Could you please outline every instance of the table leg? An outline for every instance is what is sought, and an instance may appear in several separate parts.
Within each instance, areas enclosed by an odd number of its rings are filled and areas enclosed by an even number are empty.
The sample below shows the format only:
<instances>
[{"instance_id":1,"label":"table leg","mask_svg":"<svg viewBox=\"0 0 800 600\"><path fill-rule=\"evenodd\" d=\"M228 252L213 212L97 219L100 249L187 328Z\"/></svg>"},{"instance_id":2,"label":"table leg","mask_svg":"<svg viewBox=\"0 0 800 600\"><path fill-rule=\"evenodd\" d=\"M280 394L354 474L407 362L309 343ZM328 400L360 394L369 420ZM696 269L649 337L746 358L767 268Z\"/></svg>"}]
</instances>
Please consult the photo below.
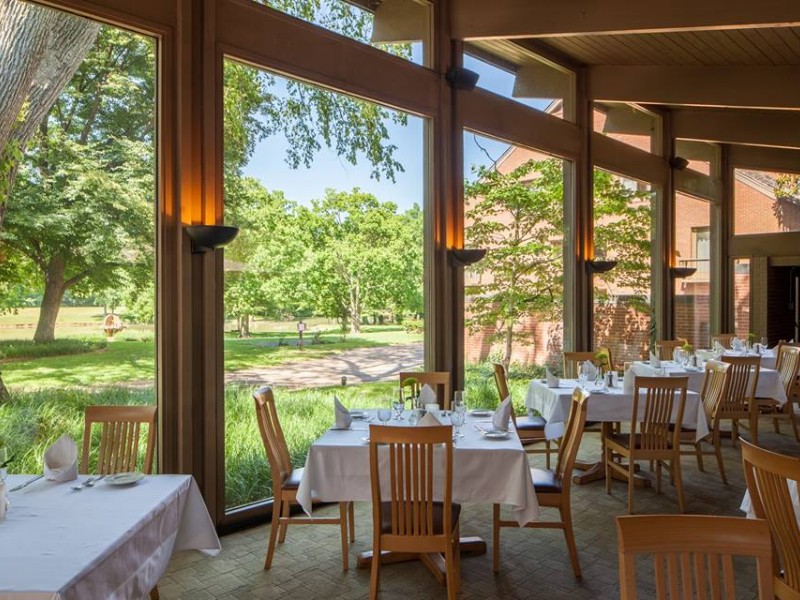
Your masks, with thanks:
<instances>
[{"instance_id":1,"label":"table leg","mask_svg":"<svg viewBox=\"0 0 800 600\"><path fill-rule=\"evenodd\" d=\"M420 560L428 566L439 563L436 559L422 558L419 553L402 553L386 551L382 551L380 559L382 564L390 564L415 560ZM487 553L487 545L484 539L477 536L460 537L459 546L462 557L466 555L481 555ZM357 563L359 568L370 568L373 557L373 551L367 551L360 554ZM440 565L444 566L443 559Z\"/></svg>"},{"instance_id":2,"label":"table leg","mask_svg":"<svg viewBox=\"0 0 800 600\"><path fill-rule=\"evenodd\" d=\"M575 461L574 468L584 472L573 476L573 483L580 485L598 481L605 481L605 468L602 460L597 462ZM635 465L634 486L640 488L649 488L652 484L651 480L639 472L639 465ZM601 440L610 432L611 423L602 423L603 430ZM612 477L619 480L625 481L626 479L620 474L612 471ZM604 456L604 443L601 447L601 456Z\"/></svg>"}]
</instances>

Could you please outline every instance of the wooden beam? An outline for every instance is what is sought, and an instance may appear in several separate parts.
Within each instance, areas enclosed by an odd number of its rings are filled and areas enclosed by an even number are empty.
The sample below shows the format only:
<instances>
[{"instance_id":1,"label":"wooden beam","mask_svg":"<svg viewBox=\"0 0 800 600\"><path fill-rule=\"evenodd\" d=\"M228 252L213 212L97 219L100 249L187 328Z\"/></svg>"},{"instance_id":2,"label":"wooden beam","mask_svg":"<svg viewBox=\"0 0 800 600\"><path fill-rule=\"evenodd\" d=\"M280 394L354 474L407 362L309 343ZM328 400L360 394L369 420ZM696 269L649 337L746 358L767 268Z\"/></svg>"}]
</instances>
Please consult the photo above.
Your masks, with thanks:
<instances>
[{"instance_id":1,"label":"wooden beam","mask_svg":"<svg viewBox=\"0 0 800 600\"><path fill-rule=\"evenodd\" d=\"M477 88L471 91L458 91L458 102L464 127L513 143L542 151L569 160L576 160L580 151L580 128L575 124L489 92Z\"/></svg>"},{"instance_id":2,"label":"wooden beam","mask_svg":"<svg viewBox=\"0 0 800 600\"><path fill-rule=\"evenodd\" d=\"M594 99L604 101L629 102L723 107L796 109L800 107L800 95L797 91L797 83L800 79L800 66L740 66L734 67L646 66L599 65L589 67L590 87Z\"/></svg>"},{"instance_id":3,"label":"wooden beam","mask_svg":"<svg viewBox=\"0 0 800 600\"><path fill-rule=\"evenodd\" d=\"M453 36L458 39L542 37L590 34L638 33L717 29L736 29L752 27L783 26L800 24L800 3L780 0L673 0L669 2L646 0L635 3L628 0L571 0L567 2L547 2L540 0L453 0Z\"/></svg>"},{"instance_id":4,"label":"wooden beam","mask_svg":"<svg viewBox=\"0 0 800 600\"><path fill-rule=\"evenodd\" d=\"M676 191L716 203L721 203L723 195L723 182L720 180L689 169L682 171L676 171L674 174L674 183Z\"/></svg>"},{"instance_id":5,"label":"wooden beam","mask_svg":"<svg viewBox=\"0 0 800 600\"><path fill-rule=\"evenodd\" d=\"M673 131L676 138L724 143L769 146L788 148L800 148L800 112L788 111L762 111L695 109L674 109L673 122Z\"/></svg>"},{"instance_id":6,"label":"wooden beam","mask_svg":"<svg viewBox=\"0 0 800 600\"><path fill-rule=\"evenodd\" d=\"M731 163L734 167L781 172L800 173L800 150L751 146L735 146L730 146L729 154Z\"/></svg>"},{"instance_id":7,"label":"wooden beam","mask_svg":"<svg viewBox=\"0 0 800 600\"><path fill-rule=\"evenodd\" d=\"M667 184L669 173L669 165L664 158L639 149L597 132L593 132L592 137L592 154L594 165L602 169L626 176L661 187Z\"/></svg>"},{"instance_id":8,"label":"wooden beam","mask_svg":"<svg viewBox=\"0 0 800 600\"><path fill-rule=\"evenodd\" d=\"M800 232L779 232L770 234L759 234L737 235L733 236L730 242L730 257L762 256L774 257L779 256L793 256L797 254L797 249L800 245Z\"/></svg>"}]
</instances>

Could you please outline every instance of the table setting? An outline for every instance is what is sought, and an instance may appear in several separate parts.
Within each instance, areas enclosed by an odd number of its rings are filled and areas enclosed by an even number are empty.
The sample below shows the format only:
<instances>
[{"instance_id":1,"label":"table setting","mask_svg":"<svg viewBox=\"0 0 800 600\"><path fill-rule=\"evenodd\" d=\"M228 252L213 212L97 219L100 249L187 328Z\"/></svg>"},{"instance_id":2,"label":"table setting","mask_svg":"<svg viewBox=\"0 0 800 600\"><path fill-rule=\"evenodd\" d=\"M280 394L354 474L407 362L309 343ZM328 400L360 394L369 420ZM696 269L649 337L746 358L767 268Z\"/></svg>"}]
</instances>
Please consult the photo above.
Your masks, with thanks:
<instances>
[{"instance_id":1,"label":"table setting","mask_svg":"<svg viewBox=\"0 0 800 600\"><path fill-rule=\"evenodd\" d=\"M2 468L0 530L0 600L64 600L72 598L93 598L127 599L147 596L165 571L174 551L197 550L213 555L219 552L220 543L197 485L190 475L146 475L142 473L118 473L87 476L78 473L78 452L76 444L68 435L63 435L44 452L42 474L7 474Z\"/></svg>"}]
</instances>

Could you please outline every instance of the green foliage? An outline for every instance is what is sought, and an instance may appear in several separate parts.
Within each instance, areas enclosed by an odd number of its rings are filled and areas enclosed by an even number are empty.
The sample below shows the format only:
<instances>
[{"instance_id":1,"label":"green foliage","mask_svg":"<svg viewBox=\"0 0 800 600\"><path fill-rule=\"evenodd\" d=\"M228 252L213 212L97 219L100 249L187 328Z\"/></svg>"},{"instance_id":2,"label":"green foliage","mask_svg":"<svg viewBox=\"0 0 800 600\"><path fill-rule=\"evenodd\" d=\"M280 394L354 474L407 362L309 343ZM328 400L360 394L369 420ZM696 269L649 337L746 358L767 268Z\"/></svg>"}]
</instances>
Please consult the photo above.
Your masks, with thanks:
<instances>
[{"instance_id":1,"label":"green foliage","mask_svg":"<svg viewBox=\"0 0 800 600\"><path fill-rule=\"evenodd\" d=\"M35 359L44 357L70 355L91 352L104 349L106 345L106 340L94 339L69 338L50 342L35 342L31 340L0 340L0 360L7 359Z\"/></svg>"}]
</instances>

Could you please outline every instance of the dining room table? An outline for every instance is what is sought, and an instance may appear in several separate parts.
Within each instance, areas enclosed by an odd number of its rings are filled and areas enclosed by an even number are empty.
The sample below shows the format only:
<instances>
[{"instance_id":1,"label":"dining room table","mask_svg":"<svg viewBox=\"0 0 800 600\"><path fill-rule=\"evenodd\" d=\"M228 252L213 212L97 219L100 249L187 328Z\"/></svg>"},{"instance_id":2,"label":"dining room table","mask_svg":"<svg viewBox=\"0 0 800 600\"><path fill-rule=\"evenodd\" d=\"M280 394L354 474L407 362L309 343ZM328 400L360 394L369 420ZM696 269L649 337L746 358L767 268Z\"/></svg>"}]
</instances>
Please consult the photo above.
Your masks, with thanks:
<instances>
[{"instance_id":1,"label":"dining room table","mask_svg":"<svg viewBox=\"0 0 800 600\"><path fill-rule=\"evenodd\" d=\"M546 379L533 379L528 386L525 402L527 408L538 413L547 421L544 432L547 439L552 440L562 438L569 413L573 391L582 384L576 379L560 379L557 386L549 387ZM625 423L631 420L634 398L634 393L626 392L621 381L617 385L611 386L588 384L584 386L589 395L587 402L587 422L600 422L605 434L609 432L612 423ZM684 428L694 431L697 442L710 434L704 408L698 393L691 391L687 391L682 423ZM577 460L575 468L585 472L574 476L573 480L577 485L605 479L605 475L601 460L589 462ZM650 485L650 480L637 476L636 485L646 487ZM676 418L677 402L673 408L672 421Z\"/></svg>"},{"instance_id":2,"label":"dining room table","mask_svg":"<svg viewBox=\"0 0 800 600\"><path fill-rule=\"evenodd\" d=\"M30 475L8 475L6 482L10 506L4 520L0 521L0 600L19 600L126 599L147 597L164 573L173 554L179 551L196 550L212 555L218 553L221 546L201 494L193 478L188 475L148 475L127 485L113 485L111 478L100 479L90 486L81 484L88 478L58 483Z\"/></svg>"},{"instance_id":3,"label":"dining room table","mask_svg":"<svg viewBox=\"0 0 800 600\"><path fill-rule=\"evenodd\" d=\"M453 470L452 497L454 502L465 504L501 504L509 507L513 518L521 525L539 518L539 508L526 453L511 423L507 436L492 436L491 411L469 411L461 430L462 437L456 438L453 448ZM357 411L363 418L355 419L349 429L328 429L310 446L297 494L298 503L310 517L313 513L313 502L372 501L368 436L370 425L381 425L375 418L376 410ZM486 542L478 537L461 537L461 553L481 554L486 552ZM384 424L396 427L409 427L409 412L405 410L403 420L392 419ZM360 557L359 566L364 567L370 564L371 553L367 552ZM448 413L444 412L440 418L441 424L450 425ZM434 481L440 478L443 469L440 465L434 472ZM388 454L379 453L380 459L388 461ZM382 562L392 562L391 557L382 557ZM407 560L406 556L396 560Z\"/></svg>"}]
</instances>

